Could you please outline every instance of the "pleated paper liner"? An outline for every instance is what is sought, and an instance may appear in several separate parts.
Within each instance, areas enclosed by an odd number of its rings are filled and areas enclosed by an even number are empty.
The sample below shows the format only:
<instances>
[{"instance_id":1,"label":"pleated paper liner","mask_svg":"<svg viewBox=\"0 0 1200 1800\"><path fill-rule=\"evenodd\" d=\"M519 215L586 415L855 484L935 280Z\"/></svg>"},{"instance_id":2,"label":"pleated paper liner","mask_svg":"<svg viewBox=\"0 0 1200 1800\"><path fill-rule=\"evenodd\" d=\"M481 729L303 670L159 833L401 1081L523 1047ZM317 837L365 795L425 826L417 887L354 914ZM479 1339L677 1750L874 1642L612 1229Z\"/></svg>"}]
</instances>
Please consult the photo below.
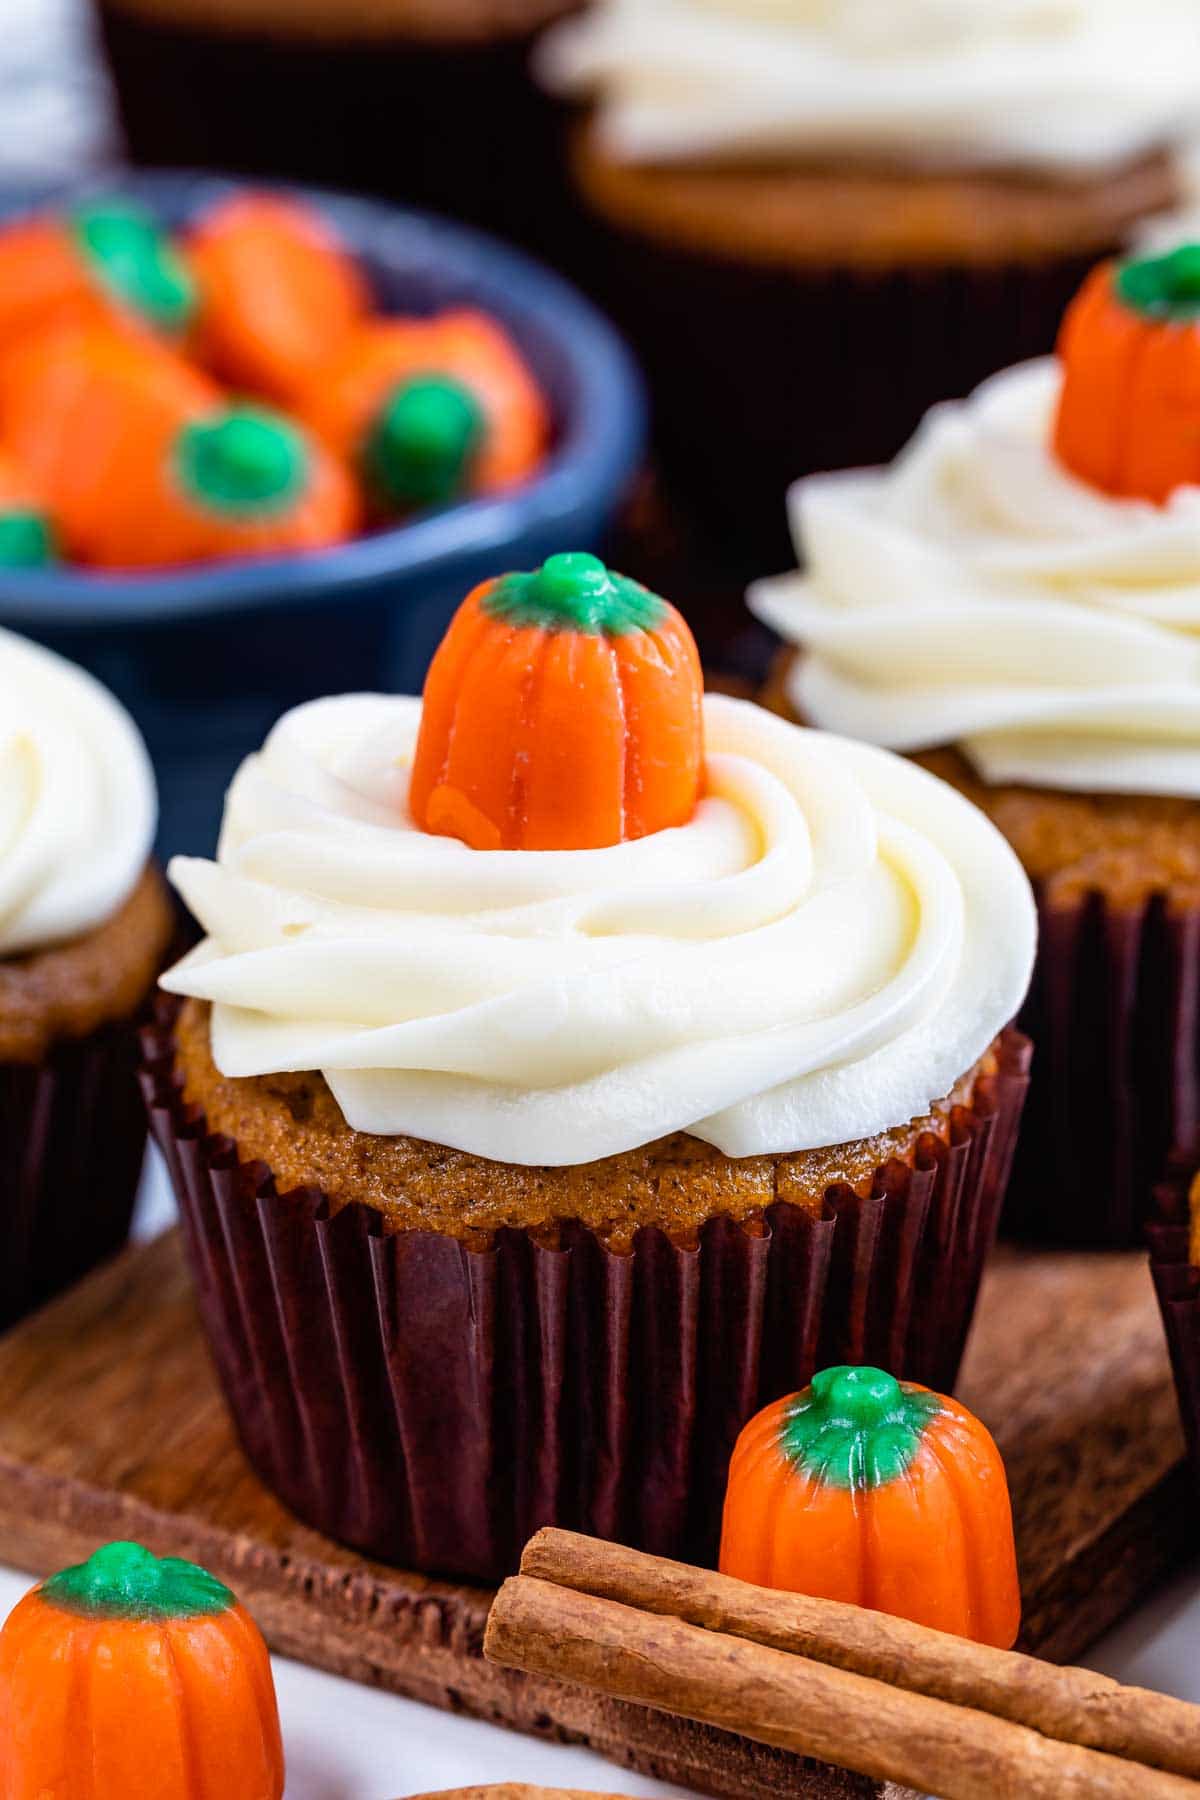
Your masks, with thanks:
<instances>
[{"instance_id":1,"label":"pleated paper liner","mask_svg":"<svg viewBox=\"0 0 1200 1800\"><path fill-rule=\"evenodd\" d=\"M138 1041L133 1023L107 1026L79 1040L60 1043L39 1063L0 1063L0 1328L5 1328L121 1248L128 1234L146 1142L145 1111L138 1085Z\"/></svg>"},{"instance_id":2,"label":"pleated paper liner","mask_svg":"<svg viewBox=\"0 0 1200 1800\"><path fill-rule=\"evenodd\" d=\"M420 31L420 15L435 16L433 7L416 8L417 30L406 29L407 5L347 6L344 0L250 8L223 0L205 6L160 0L103 0L97 10L130 160L140 166L230 169L251 177L311 181L349 190L381 194L516 238L552 257L567 198L559 110L534 82L529 66L535 31L570 3L489 6L440 0L446 31ZM360 20L367 11L393 22L392 30L361 31ZM254 23L274 9L280 24ZM462 18L474 18L479 30L464 32Z\"/></svg>"},{"instance_id":3,"label":"pleated paper liner","mask_svg":"<svg viewBox=\"0 0 1200 1800\"><path fill-rule=\"evenodd\" d=\"M953 1385L999 1211L1028 1077L1029 1043L1010 1029L1000 1040L998 1073L979 1080L970 1106L954 1110L950 1145L923 1137L913 1162L881 1167L868 1198L831 1188L819 1217L782 1203L745 1226L714 1217L687 1246L644 1228L629 1254L614 1254L586 1227L565 1225L556 1249L519 1230L502 1230L484 1251L428 1230L383 1234L378 1214L356 1203L333 1214L317 1190L278 1195L266 1165L243 1163L232 1139L206 1135L204 1120L184 1104L175 1077L168 1012L146 1039L145 1087L154 1132L171 1168L208 1339L246 1453L262 1478L303 1521L386 1562L489 1581L512 1571L532 1531L553 1522L693 1561L713 1558L728 1458L739 1427L761 1402L801 1385L825 1363L871 1361L943 1390Z\"/></svg>"},{"instance_id":4,"label":"pleated paper liner","mask_svg":"<svg viewBox=\"0 0 1200 1800\"><path fill-rule=\"evenodd\" d=\"M1154 1189L1154 1215L1148 1229L1151 1272L1163 1320L1186 1440L1196 1488L1200 1492L1200 1268L1191 1261L1189 1192L1200 1158L1176 1152L1169 1160L1167 1178Z\"/></svg>"},{"instance_id":5,"label":"pleated paper liner","mask_svg":"<svg viewBox=\"0 0 1200 1800\"><path fill-rule=\"evenodd\" d=\"M1066 903L1035 885L1040 944L1030 992L1017 1022L1038 1047L1002 1228L1026 1239L1098 1248L1142 1247L1151 1213L1151 1197L1172 1152L1200 1160L1200 906L1160 893L1138 905L1116 904L1096 889ZM785 682L795 654L788 648L777 656L759 701L784 717L795 718Z\"/></svg>"},{"instance_id":6,"label":"pleated paper liner","mask_svg":"<svg viewBox=\"0 0 1200 1800\"><path fill-rule=\"evenodd\" d=\"M745 581L793 564L784 501L793 480L817 471L887 462L906 444L931 404L964 395L999 369L1052 351L1064 309L1101 252L1008 266L950 266L896 270L769 267L691 252L615 226L600 224L587 248L589 286L629 336L650 381L658 453L669 484L722 561Z\"/></svg>"},{"instance_id":7,"label":"pleated paper liner","mask_svg":"<svg viewBox=\"0 0 1200 1800\"><path fill-rule=\"evenodd\" d=\"M1142 1246L1152 1194L1173 1147L1200 1155L1200 910L1157 896L1138 907L1117 906L1095 890L1075 903L1062 905L1039 894L1040 947L1031 992L1019 1023L1037 1043L1036 1063L1004 1224L1023 1236L1090 1246Z\"/></svg>"}]
</instances>

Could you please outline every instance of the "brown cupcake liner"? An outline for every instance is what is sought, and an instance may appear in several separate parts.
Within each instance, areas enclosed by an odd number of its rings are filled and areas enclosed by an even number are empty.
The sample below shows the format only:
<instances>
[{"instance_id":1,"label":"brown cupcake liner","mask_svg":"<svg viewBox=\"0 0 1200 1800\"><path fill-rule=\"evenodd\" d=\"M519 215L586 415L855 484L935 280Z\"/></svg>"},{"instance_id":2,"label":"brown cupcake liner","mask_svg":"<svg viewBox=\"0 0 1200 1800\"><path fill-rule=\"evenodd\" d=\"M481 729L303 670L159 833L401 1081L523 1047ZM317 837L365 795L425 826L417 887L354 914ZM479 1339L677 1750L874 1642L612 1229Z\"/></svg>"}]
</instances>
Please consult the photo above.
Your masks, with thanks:
<instances>
[{"instance_id":1,"label":"brown cupcake liner","mask_svg":"<svg viewBox=\"0 0 1200 1800\"><path fill-rule=\"evenodd\" d=\"M1026 1237L1090 1246L1140 1246L1152 1213L1152 1195L1173 1150L1200 1158L1200 909L1177 905L1158 894L1139 906L1117 905L1095 890L1068 904L1039 895L1040 946L1032 987L1020 1021L1039 1049L1004 1217L1004 1227Z\"/></svg>"},{"instance_id":2,"label":"brown cupcake liner","mask_svg":"<svg viewBox=\"0 0 1200 1800\"><path fill-rule=\"evenodd\" d=\"M63 1041L38 1063L0 1063L0 1328L5 1328L121 1248L128 1235L147 1137L144 1107L138 1084L138 1041L134 1023L108 1025L79 1040Z\"/></svg>"},{"instance_id":3,"label":"brown cupcake liner","mask_svg":"<svg viewBox=\"0 0 1200 1800\"><path fill-rule=\"evenodd\" d=\"M327 7L333 27L321 34L275 31L267 23L245 26L230 5L212 6L213 24L185 16L202 10L103 0L98 18L130 158L138 166L198 168L217 166L248 176L310 182L392 198L491 229L553 256L558 235L575 210L569 196L561 107L540 91L529 69L533 39L553 11L569 11L569 3L530 5L528 25L514 25L515 6L499 32L456 33L451 7L445 34L406 32L401 18L391 33L356 34L350 18L339 31L335 4Z\"/></svg>"},{"instance_id":4,"label":"brown cupcake liner","mask_svg":"<svg viewBox=\"0 0 1200 1800\"><path fill-rule=\"evenodd\" d=\"M1159 892L1138 903L1117 903L1095 888L1066 901L1034 882L1040 942L1030 990L1017 1022L1038 1047L1001 1229L1037 1241L1106 1248L1143 1247L1155 1192L1171 1159L1200 1161L1200 908ZM759 699L767 708L794 719L785 679L797 652L779 651Z\"/></svg>"},{"instance_id":5,"label":"brown cupcake liner","mask_svg":"<svg viewBox=\"0 0 1200 1800\"><path fill-rule=\"evenodd\" d=\"M793 562L784 500L793 480L817 471L887 462L906 444L931 404L967 394L996 370L1052 351L1065 307L1102 251L1024 264L970 267L964 264L893 270L765 267L705 256L595 221L586 240L568 248L639 354L650 384L656 448L668 486L710 542L712 559L742 582Z\"/></svg>"},{"instance_id":6,"label":"brown cupcake liner","mask_svg":"<svg viewBox=\"0 0 1200 1800\"><path fill-rule=\"evenodd\" d=\"M232 1139L207 1135L203 1118L184 1103L175 1073L168 1011L144 1037L146 1102L176 1188L206 1333L245 1451L261 1477L303 1521L384 1561L447 1574L494 1580L516 1567L523 1544L539 1526L555 1522L666 1554L712 1560L728 1460L738 1429L759 1404L806 1383L817 1366L870 1361L943 1390L953 1385L999 1212L1027 1081L1029 1043L1014 1031L1003 1036L997 1074L979 1080L971 1106L955 1109L950 1144L923 1138L914 1165L888 1163L864 1200L845 1187L830 1189L819 1217L783 1203L744 1226L714 1217L688 1246L643 1228L629 1254L614 1254L585 1226L565 1225L556 1249L519 1230L501 1230L483 1251L432 1231L383 1233L378 1213L355 1203L332 1215L323 1194L310 1188L279 1196L266 1165L242 1162Z\"/></svg>"},{"instance_id":7,"label":"brown cupcake liner","mask_svg":"<svg viewBox=\"0 0 1200 1800\"><path fill-rule=\"evenodd\" d=\"M1190 1245L1189 1186L1200 1158L1173 1156L1168 1176L1155 1190L1154 1216L1148 1228L1151 1273L1163 1321L1195 1485L1200 1492L1200 1268L1191 1262Z\"/></svg>"}]
</instances>

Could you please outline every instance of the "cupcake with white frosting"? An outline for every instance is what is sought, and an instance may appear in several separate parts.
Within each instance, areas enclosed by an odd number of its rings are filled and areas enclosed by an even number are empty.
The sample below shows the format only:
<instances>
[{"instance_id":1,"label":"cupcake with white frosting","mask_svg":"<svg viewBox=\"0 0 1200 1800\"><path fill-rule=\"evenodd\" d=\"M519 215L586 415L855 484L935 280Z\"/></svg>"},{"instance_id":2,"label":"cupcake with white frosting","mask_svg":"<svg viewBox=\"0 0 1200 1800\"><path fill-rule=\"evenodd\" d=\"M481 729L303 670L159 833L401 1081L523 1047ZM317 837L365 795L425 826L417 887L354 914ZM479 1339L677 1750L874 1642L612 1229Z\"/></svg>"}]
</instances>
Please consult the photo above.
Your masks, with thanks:
<instances>
[{"instance_id":1,"label":"cupcake with white frosting","mask_svg":"<svg viewBox=\"0 0 1200 1800\"><path fill-rule=\"evenodd\" d=\"M1059 357L1014 368L992 378L966 401L936 408L891 467L807 479L791 491L792 526L804 572L755 584L750 608L802 651L778 672L774 697L793 717L919 758L982 805L1013 844L1040 895L1043 950L1028 1013L1040 1049L1021 1179L1013 1185L1023 1224L1080 1241L1138 1241L1152 1184L1171 1148L1200 1150L1200 1056L1193 1021L1196 956L1200 949L1200 250L1185 247L1167 256L1097 269L1067 317Z\"/></svg>"},{"instance_id":2,"label":"cupcake with white frosting","mask_svg":"<svg viewBox=\"0 0 1200 1800\"><path fill-rule=\"evenodd\" d=\"M750 704L702 694L694 644L675 609L581 555L475 590L432 664L424 700L364 694L317 702L288 713L232 783L216 860L176 859L170 874L207 935L163 985L186 1002L158 1046L155 1124L177 1171L207 1328L242 1437L259 1471L305 1519L388 1560L483 1578L506 1572L536 1525L552 1519L670 1553L711 1551L732 1439L756 1406L829 1359L876 1361L923 1380L952 1383L1001 1197L1024 1085L1025 1043L1008 1030L1033 966L1034 910L1027 880L1001 834L953 789L891 754L795 727Z\"/></svg>"},{"instance_id":3,"label":"cupcake with white frosting","mask_svg":"<svg viewBox=\"0 0 1200 1800\"><path fill-rule=\"evenodd\" d=\"M0 1325L6 1325L119 1247L127 1232L145 1144L145 1116L137 1086L136 1020L151 994L173 934L173 909L151 860L157 803L149 759L132 722L108 692L83 672L48 651L0 629Z\"/></svg>"},{"instance_id":4,"label":"cupcake with white frosting","mask_svg":"<svg viewBox=\"0 0 1200 1800\"><path fill-rule=\"evenodd\" d=\"M878 460L895 454L932 402L966 392L996 367L1050 350L1061 310L1091 261L1120 249L1138 222L1179 202L1185 190L1184 149L1200 130L1200 18L1190 0L950 0L606 0L549 32L539 62L549 85L592 106L575 145L575 177L589 209L615 236L609 255L588 264L613 270L614 296L653 370L668 461L743 550L765 555L781 529L767 497L804 472Z\"/></svg>"}]
</instances>

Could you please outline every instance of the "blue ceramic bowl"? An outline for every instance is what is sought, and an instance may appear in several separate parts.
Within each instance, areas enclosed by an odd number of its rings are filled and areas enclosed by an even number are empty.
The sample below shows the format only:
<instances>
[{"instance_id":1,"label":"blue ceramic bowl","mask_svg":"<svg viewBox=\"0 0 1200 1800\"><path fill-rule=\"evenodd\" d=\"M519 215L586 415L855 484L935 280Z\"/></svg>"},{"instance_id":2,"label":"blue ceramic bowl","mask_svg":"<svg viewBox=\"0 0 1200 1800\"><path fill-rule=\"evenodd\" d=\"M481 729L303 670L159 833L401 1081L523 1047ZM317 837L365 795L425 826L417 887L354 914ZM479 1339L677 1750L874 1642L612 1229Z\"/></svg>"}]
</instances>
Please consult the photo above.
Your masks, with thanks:
<instances>
[{"instance_id":1,"label":"blue ceramic bowl","mask_svg":"<svg viewBox=\"0 0 1200 1800\"><path fill-rule=\"evenodd\" d=\"M134 575L62 570L0 571L0 623L51 645L101 678L133 712L150 745L161 784L161 850L212 848L227 779L284 709L307 697L359 689L419 691L431 656L459 599L479 580L508 569L532 566L557 549L599 547L641 452L644 435L643 395L633 361L608 323L570 285L526 257L475 231L394 206L315 190L296 190L326 213L364 266L384 310L428 313L457 302L480 305L507 325L550 399L556 429L552 453L536 479L505 494L473 499L327 551ZM135 197L176 227L239 184L222 177L164 172L124 176L87 189ZM78 190L15 195L0 209L10 213L79 194Z\"/></svg>"}]
</instances>

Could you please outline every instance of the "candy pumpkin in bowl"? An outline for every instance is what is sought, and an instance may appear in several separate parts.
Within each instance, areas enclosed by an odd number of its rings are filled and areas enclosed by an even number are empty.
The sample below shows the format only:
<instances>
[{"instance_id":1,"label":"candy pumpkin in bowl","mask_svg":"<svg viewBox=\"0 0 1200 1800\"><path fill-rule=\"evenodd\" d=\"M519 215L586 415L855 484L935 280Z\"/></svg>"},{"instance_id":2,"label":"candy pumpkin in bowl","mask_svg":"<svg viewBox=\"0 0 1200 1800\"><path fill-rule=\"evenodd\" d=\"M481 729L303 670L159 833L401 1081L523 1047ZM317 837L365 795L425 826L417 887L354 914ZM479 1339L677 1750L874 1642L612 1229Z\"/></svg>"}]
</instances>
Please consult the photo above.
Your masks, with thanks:
<instances>
[{"instance_id":1,"label":"candy pumpkin in bowl","mask_svg":"<svg viewBox=\"0 0 1200 1800\"><path fill-rule=\"evenodd\" d=\"M192 321L196 297L193 277L183 257L151 214L135 203L117 200L84 202L62 214L40 213L0 226L0 356L5 356L47 328L69 323L133 323L177 342L185 339Z\"/></svg>"},{"instance_id":2,"label":"candy pumpkin in bowl","mask_svg":"<svg viewBox=\"0 0 1200 1800\"><path fill-rule=\"evenodd\" d=\"M754 584L749 604L787 643L769 700L787 716L910 754L984 808L1010 841L1038 890L1042 948L1026 1015L1040 1048L1012 1191L1011 1226L1021 1234L1088 1245L1141 1245L1154 1185L1172 1148L1200 1153L1200 1043L1192 1026L1195 954L1200 931L1200 245L1103 264L1090 275L1064 318L1057 355L1000 372L967 399L934 409L908 448L888 468L806 478L792 491L793 524L806 572Z\"/></svg>"},{"instance_id":3,"label":"candy pumpkin in bowl","mask_svg":"<svg viewBox=\"0 0 1200 1800\"><path fill-rule=\"evenodd\" d=\"M39 568L51 564L56 556L53 528L41 497L23 470L9 457L0 452L0 568Z\"/></svg>"},{"instance_id":4,"label":"candy pumpkin in bowl","mask_svg":"<svg viewBox=\"0 0 1200 1800\"><path fill-rule=\"evenodd\" d=\"M103 325L67 327L44 335L0 370L0 436L41 494L64 548L78 562L104 568L164 567L337 544L351 534L358 521L357 496L351 478L338 462L288 420L263 409L232 404L206 376L165 347L124 329Z\"/></svg>"},{"instance_id":5,"label":"candy pumpkin in bowl","mask_svg":"<svg viewBox=\"0 0 1200 1800\"><path fill-rule=\"evenodd\" d=\"M382 319L365 326L317 370L296 401L300 415L334 452L357 468L378 514L389 517L512 486L532 475L544 457L551 427L546 404L517 347L500 324L474 309L461 308L426 319Z\"/></svg>"},{"instance_id":6,"label":"candy pumpkin in bowl","mask_svg":"<svg viewBox=\"0 0 1200 1800\"><path fill-rule=\"evenodd\" d=\"M371 302L367 282L356 261L317 208L298 198L268 192L238 191L205 209L187 231L187 251L198 289L196 350L213 374L236 390L285 404L313 380L315 371L339 352L367 318Z\"/></svg>"},{"instance_id":7,"label":"candy pumpkin in bowl","mask_svg":"<svg viewBox=\"0 0 1200 1800\"><path fill-rule=\"evenodd\" d=\"M694 642L675 607L581 552L484 582L464 602L431 665L423 698L355 694L295 708L232 780L217 860L174 859L171 878L207 935L162 984L177 1000L151 1044L145 1081L157 1135L188 1180L180 1188L207 1332L244 1445L265 1480L306 1520L387 1560L487 1579L511 1570L533 1526L552 1519L668 1553L714 1554L727 1461L737 1432L763 1395L807 1380L819 1358L871 1356L942 1387L952 1381L1001 1194L1025 1079L1025 1043L1008 1030L1033 958L1029 888L998 832L954 791L896 758L800 730L751 705L703 693Z\"/></svg>"}]
</instances>

